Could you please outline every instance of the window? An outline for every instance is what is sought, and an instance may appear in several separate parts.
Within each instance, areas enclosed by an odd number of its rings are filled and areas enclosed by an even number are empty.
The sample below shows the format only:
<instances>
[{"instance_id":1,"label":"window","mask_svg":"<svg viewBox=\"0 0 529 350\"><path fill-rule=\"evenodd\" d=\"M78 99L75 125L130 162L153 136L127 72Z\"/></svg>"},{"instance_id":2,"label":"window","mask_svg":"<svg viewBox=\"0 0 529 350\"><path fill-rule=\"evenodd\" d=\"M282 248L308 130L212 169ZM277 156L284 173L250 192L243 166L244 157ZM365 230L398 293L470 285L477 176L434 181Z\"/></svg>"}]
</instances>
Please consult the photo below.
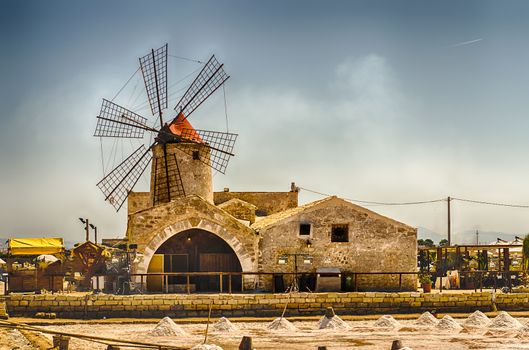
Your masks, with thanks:
<instances>
[{"instance_id":1,"label":"window","mask_svg":"<svg viewBox=\"0 0 529 350\"><path fill-rule=\"evenodd\" d=\"M304 223L300 223L299 228L299 235L302 236L310 236L311 232L311 224Z\"/></svg>"},{"instance_id":2,"label":"window","mask_svg":"<svg viewBox=\"0 0 529 350\"><path fill-rule=\"evenodd\" d=\"M348 225L346 224L335 224L337 225L332 225L331 234L331 242L347 242L349 241L348 236Z\"/></svg>"},{"instance_id":3,"label":"window","mask_svg":"<svg viewBox=\"0 0 529 350\"><path fill-rule=\"evenodd\" d=\"M193 150L192 155L193 160L199 160L199 151L194 151Z\"/></svg>"}]
</instances>

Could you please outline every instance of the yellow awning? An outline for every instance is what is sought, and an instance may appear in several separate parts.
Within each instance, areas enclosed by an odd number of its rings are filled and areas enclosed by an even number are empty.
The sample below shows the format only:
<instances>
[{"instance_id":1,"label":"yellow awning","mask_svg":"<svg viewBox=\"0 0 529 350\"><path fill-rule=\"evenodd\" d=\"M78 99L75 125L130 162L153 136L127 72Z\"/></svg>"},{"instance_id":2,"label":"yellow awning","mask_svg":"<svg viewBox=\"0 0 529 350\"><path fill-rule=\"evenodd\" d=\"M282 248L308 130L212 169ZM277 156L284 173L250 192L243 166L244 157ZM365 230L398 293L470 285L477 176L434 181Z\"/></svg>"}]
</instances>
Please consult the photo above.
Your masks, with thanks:
<instances>
[{"instance_id":1,"label":"yellow awning","mask_svg":"<svg viewBox=\"0 0 529 350\"><path fill-rule=\"evenodd\" d=\"M13 238L8 240L8 252L12 255L32 255L51 254L55 254L60 253L64 251L64 243L62 238Z\"/></svg>"}]
</instances>

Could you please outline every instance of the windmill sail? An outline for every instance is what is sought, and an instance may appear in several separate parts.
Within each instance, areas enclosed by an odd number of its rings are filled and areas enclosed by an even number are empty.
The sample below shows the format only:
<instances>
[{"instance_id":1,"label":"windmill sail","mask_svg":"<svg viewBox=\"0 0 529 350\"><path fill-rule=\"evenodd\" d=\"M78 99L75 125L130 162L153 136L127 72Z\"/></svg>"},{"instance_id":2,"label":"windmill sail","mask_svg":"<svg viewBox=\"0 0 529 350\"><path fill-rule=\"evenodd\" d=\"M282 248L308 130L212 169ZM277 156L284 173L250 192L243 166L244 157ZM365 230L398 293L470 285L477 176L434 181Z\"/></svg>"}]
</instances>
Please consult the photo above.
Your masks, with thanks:
<instances>
[{"instance_id":1,"label":"windmill sail","mask_svg":"<svg viewBox=\"0 0 529 350\"><path fill-rule=\"evenodd\" d=\"M156 50L153 49L149 54L139 59L147 93L148 98L153 115L160 115L162 109L167 108L167 44Z\"/></svg>"},{"instance_id":2,"label":"windmill sail","mask_svg":"<svg viewBox=\"0 0 529 350\"><path fill-rule=\"evenodd\" d=\"M154 142L148 149L142 145L100 181L97 185L105 196L105 200L111 203L118 212L151 160L153 159L151 177L151 197L154 205L165 203L179 197L186 196L184 186L191 188L190 193L196 190L193 182L198 181L196 176L189 176L192 172L179 168L199 165L211 177L211 171L199 163L191 163L196 160L224 174L238 135L229 133L194 129L187 119L197 108L230 77L223 71L223 65L216 60L215 56L211 57L191 84L175 108L177 115L170 123L163 123L162 110L168 107L167 62L168 53L167 44L138 59L145 84L148 99L152 113L159 118L160 128L155 128L147 125L147 119L108 100L103 101L94 136L105 137L132 138L143 138L145 131L154 132Z\"/></svg>"},{"instance_id":3,"label":"windmill sail","mask_svg":"<svg viewBox=\"0 0 529 350\"><path fill-rule=\"evenodd\" d=\"M133 112L110 101L103 99L103 100L95 131L94 136L101 137L135 138L143 138L147 119Z\"/></svg>"},{"instance_id":4,"label":"windmill sail","mask_svg":"<svg viewBox=\"0 0 529 350\"><path fill-rule=\"evenodd\" d=\"M208 60L208 61L176 106L174 109L180 114L181 113L187 118L214 92L230 77L223 71L223 65L218 62L214 55Z\"/></svg>"},{"instance_id":5,"label":"windmill sail","mask_svg":"<svg viewBox=\"0 0 529 350\"><path fill-rule=\"evenodd\" d=\"M184 141L196 139L197 135L198 135L202 143L206 144L210 149L210 154L199 153L199 160L208 165L214 169L224 174L231 156L233 156L233 148L238 135L232 133L203 130L198 130L193 128L191 129L182 129L181 137ZM186 147L182 149L186 152Z\"/></svg>"},{"instance_id":6,"label":"windmill sail","mask_svg":"<svg viewBox=\"0 0 529 350\"><path fill-rule=\"evenodd\" d=\"M105 200L112 204L118 212L128 195L142 174L152 158L152 154L150 153L150 149L145 149L145 145L141 145L140 147L102 179L97 185L105 196Z\"/></svg>"},{"instance_id":7,"label":"windmill sail","mask_svg":"<svg viewBox=\"0 0 529 350\"><path fill-rule=\"evenodd\" d=\"M152 188L153 205L156 205L169 202L172 199L185 196L185 192L177 159L175 154L168 152L165 145L163 145L164 149L160 152L159 147L153 149L154 154L153 163Z\"/></svg>"}]
</instances>

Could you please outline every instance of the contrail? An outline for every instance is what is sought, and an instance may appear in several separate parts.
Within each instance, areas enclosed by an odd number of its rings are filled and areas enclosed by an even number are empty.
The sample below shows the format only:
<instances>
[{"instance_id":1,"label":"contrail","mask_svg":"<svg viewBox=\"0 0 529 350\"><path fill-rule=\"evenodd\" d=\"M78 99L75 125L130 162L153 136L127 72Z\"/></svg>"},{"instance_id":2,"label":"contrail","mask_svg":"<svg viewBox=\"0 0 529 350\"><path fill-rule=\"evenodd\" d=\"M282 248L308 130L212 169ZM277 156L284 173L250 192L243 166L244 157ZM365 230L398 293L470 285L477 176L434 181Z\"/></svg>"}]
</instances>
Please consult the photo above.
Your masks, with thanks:
<instances>
[{"instance_id":1,"label":"contrail","mask_svg":"<svg viewBox=\"0 0 529 350\"><path fill-rule=\"evenodd\" d=\"M468 41L458 43L448 46L449 48L462 46L471 44L484 40L483 38L478 38L480 39L476 39Z\"/></svg>"}]
</instances>

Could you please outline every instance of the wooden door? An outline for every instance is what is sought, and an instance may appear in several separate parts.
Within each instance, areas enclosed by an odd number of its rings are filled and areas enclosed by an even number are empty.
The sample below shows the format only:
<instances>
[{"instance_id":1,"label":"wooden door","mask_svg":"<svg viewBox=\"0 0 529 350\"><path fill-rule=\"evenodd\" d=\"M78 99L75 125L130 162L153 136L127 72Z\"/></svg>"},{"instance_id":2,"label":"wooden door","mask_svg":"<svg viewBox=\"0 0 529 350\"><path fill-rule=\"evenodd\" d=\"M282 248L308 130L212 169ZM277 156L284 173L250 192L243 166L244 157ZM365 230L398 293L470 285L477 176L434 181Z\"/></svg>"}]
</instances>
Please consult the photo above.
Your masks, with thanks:
<instances>
[{"instance_id":1,"label":"wooden door","mask_svg":"<svg viewBox=\"0 0 529 350\"><path fill-rule=\"evenodd\" d=\"M234 254L226 253L201 253L199 256L199 270L202 272L233 272L238 271L238 263ZM201 279L199 286L201 291L209 291L220 292L220 281L218 276L206 276ZM223 292L228 291L228 278L226 275L223 279Z\"/></svg>"},{"instance_id":2,"label":"wooden door","mask_svg":"<svg viewBox=\"0 0 529 350\"><path fill-rule=\"evenodd\" d=\"M164 272L164 254L154 254L149 264L148 273ZM147 276L147 290L150 292L163 292L163 276L162 275L158 276Z\"/></svg>"}]
</instances>

